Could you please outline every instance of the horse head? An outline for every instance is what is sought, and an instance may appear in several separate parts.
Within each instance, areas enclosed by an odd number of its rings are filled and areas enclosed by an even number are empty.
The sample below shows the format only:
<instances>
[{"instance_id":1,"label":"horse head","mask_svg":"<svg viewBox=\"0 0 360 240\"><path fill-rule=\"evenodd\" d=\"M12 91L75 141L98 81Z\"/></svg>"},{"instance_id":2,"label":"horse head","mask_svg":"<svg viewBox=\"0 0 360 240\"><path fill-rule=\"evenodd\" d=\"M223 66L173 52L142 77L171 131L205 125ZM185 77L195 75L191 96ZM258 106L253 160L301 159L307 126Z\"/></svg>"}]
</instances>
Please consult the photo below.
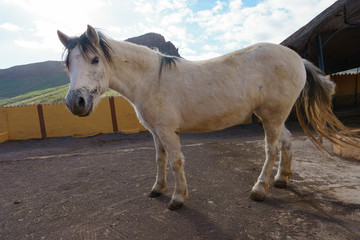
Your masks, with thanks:
<instances>
[{"instance_id":1,"label":"horse head","mask_svg":"<svg viewBox=\"0 0 360 240\"><path fill-rule=\"evenodd\" d=\"M70 79L70 83L69 90L66 97L66 106L73 114L81 117L89 115L100 100L100 96L109 88L109 62L111 62L111 48L103 35L99 33L92 27L89 24L86 32L79 37L70 37L59 31L57 32L59 39L64 46L67 52L66 56L65 63Z\"/></svg>"}]
</instances>

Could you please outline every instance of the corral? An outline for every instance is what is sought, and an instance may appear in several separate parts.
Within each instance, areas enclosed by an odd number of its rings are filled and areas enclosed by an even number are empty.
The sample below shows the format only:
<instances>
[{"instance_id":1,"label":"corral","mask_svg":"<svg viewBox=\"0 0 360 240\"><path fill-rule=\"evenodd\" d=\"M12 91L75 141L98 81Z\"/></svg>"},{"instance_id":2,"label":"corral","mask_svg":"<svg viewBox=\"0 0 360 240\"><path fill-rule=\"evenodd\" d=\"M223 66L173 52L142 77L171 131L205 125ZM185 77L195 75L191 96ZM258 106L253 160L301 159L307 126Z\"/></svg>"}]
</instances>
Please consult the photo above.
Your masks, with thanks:
<instances>
[{"instance_id":1,"label":"corral","mask_svg":"<svg viewBox=\"0 0 360 240\"><path fill-rule=\"evenodd\" d=\"M74 138L68 137L21 141L9 141L1 144L0 163L0 239L268 239L360 239L360 161L325 155L315 148L295 122L287 124L294 135L293 178L285 189L277 189L272 185L264 202L254 202L249 199L250 190L260 171L264 160L264 146L262 126L257 124L237 126L223 131L206 134L191 134L182 136L182 148L186 159L185 170L189 185L190 197L183 208L177 211L170 211L165 207L171 196L172 189L168 189L167 193L159 198L153 199L146 197L154 181L156 171L155 154L152 138L148 132L127 135L118 133L97 136L89 138ZM173 185L172 173L168 171L169 186Z\"/></svg>"}]
</instances>

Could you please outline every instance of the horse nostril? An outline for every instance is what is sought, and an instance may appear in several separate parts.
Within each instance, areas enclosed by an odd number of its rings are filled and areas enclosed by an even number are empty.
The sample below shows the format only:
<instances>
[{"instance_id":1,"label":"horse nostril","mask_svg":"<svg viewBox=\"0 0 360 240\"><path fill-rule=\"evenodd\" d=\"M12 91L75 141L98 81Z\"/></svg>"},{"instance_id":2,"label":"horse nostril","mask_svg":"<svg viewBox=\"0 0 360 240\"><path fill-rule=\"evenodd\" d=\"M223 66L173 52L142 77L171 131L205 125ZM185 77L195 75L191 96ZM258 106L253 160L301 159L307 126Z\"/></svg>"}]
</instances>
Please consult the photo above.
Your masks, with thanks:
<instances>
[{"instance_id":1,"label":"horse nostril","mask_svg":"<svg viewBox=\"0 0 360 240\"><path fill-rule=\"evenodd\" d=\"M79 97L78 102L78 107L84 107L85 105L85 99L83 97Z\"/></svg>"}]
</instances>

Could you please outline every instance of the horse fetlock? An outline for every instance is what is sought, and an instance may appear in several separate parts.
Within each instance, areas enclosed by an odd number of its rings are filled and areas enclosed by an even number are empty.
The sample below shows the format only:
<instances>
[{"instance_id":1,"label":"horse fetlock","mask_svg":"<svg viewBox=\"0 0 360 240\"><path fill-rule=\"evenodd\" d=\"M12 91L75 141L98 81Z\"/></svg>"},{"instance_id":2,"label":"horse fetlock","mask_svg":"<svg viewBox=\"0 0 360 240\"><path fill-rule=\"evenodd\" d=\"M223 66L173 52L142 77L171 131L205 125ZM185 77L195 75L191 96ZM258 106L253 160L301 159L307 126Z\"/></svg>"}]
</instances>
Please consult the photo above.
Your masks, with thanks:
<instances>
[{"instance_id":1,"label":"horse fetlock","mask_svg":"<svg viewBox=\"0 0 360 240\"><path fill-rule=\"evenodd\" d=\"M286 179L292 179L292 171L290 170L288 170L287 173L283 174L288 178Z\"/></svg>"},{"instance_id":2,"label":"horse fetlock","mask_svg":"<svg viewBox=\"0 0 360 240\"><path fill-rule=\"evenodd\" d=\"M265 199L265 193L259 192L251 191L250 198L251 199L255 201L264 201Z\"/></svg>"},{"instance_id":3,"label":"horse fetlock","mask_svg":"<svg viewBox=\"0 0 360 240\"><path fill-rule=\"evenodd\" d=\"M189 194L187 186L183 187L185 188L180 189L176 189L173 194L172 199L176 199L182 201L189 198Z\"/></svg>"},{"instance_id":4,"label":"horse fetlock","mask_svg":"<svg viewBox=\"0 0 360 240\"><path fill-rule=\"evenodd\" d=\"M180 191L182 192L177 191L172 195L172 199L171 200L168 204L168 208L171 210L175 210L181 208L183 205L185 198L188 198L188 193L187 189L184 191Z\"/></svg>"},{"instance_id":5,"label":"horse fetlock","mask_svg":"<svg viewBox=\"0 0 360 240\"><path fill-rule=\"evenodd\" d=\"M278 188L285 188L287 185L287 181L285 180L274 180L273 185Z\"/></svg>"},{"instance_id":6,"label":"horse fetlock","mask_svg":"<svg viewBox=\"0 0 360 240\"><path fill-rule=\"evenodd\" d=\"M166 183L164 182L165 183L160 183L156 182L153 187L150 193L149 192L149 197L157 197L161 195L167 190Z\"/></svg>"},{"instance_id":7,"label":"horse fetlock","mask_svg":"<svg viewBox=\"0 0 360 240\"><path fill-rule=\"evenodd\" d=\"M183 202L180 202L176 200L171 200L168 204L168 209L171 210L175 210L179 209L183 206Z\"/></svg>"},{"instance_id":8,"label":"horse fetlock","mask_svg":"<svg viewBox=\"0 0 360 240\"><path fill-rule=\"evenodd\" d=\"M269 184L265 182L261 181L258 181L254 186L252 189L250 196L251 199L255 201L263 201L265 198L266 191L269 189Z\"/></svg>"},{"instance_id":9,"label":"horse fetlock","mask_svg":"<svg viewBox=\"0 0 360 240\"><path fill-rule=\"evenodd\" d=\"M185 195L184 195L187 200L189 197L189 193L187 188L186 187Z\"/></svg>"},{"instance_id":10,"label":"horse fetlock","mask_svg":"<svg viewBox=\"0 0 360 240\"><path fill-rule=\"evenodd\" d=\"M288 171L282 171L277 174L274 179L273 185L278 188L285 188L287 185L287 180L292 178L292 171L290 170L286 170Z\"/></svg>"},{"instance_id":11,"label":"horse fetlock","mask_svg":"<svg viewBox=\"0 0 360 240\"><path fill-rule=\"evenodd\" d=\"M151 191L148 195L148 197L153 198L161 196L163 194L161 192L157 192Z\"/></svg>"},{"instance_id":12,"label":"horse fetlock","mask_svg":"<svg viewBox=\"0 0 360 240\"><path fill-rule=\"evenodd\" d=\"M276 174L275 179L280 179L280 178L285 180L293 178L292 177L292 170L288 169L279 169L277 175Z\"/></svg>"}]
</instances>

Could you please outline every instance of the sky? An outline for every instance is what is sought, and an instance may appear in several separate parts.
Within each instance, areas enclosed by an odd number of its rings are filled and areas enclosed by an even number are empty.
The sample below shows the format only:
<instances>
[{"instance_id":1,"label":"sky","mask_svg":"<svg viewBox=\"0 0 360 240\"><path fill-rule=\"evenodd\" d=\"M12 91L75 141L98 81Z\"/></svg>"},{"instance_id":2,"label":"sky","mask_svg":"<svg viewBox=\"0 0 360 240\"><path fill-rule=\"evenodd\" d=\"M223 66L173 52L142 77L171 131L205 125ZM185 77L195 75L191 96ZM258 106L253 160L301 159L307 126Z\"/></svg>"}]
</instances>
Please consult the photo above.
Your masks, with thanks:
<instances>
[{"instance_id":1,"label":"sky","mask_svg":"<svg viewBox=\"0 0 360 240\"><path fill-rule=\"evenodd\" d=\"M280 43L298 29L335 2L334 0L193 0L0 0L0 70L13 66L50 60L62 60L63 47L57 37L56 30L60 30L70 36L80 35L85 32L87 24L99 29L112 39L123 40L150 32L161 33L167 41L171 41L178 49L181 56L190 60L202 60L221 55L260 42Z\"/></svg>"}]
</instances>

